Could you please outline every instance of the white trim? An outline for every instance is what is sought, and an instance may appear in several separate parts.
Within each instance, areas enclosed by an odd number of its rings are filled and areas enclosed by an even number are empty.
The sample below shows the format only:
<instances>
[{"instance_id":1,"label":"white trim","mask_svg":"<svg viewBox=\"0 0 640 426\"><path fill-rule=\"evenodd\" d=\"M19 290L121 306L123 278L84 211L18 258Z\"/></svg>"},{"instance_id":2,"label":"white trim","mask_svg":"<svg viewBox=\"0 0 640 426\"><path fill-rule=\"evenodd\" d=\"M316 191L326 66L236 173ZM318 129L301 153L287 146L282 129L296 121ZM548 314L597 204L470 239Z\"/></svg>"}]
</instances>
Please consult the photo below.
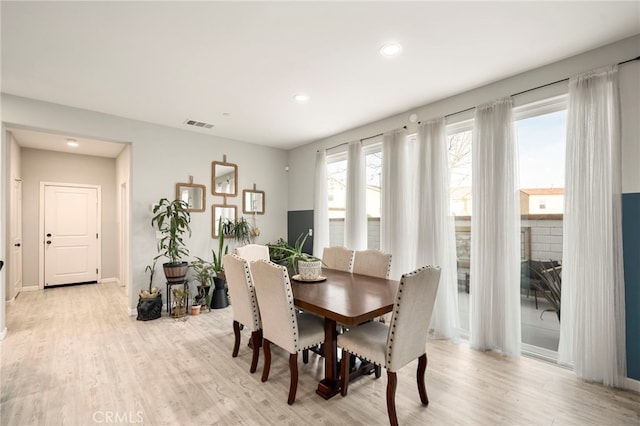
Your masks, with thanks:
<instances>
[{"instance_id":1,"label":"white trim","mask_svg":"<svg viewBox=\"0 0 640 426\"><path fill-rule=\"evenodd\" d=\"M622 386L625 389L631 390L640 393L640 381L627 377L625 381Z\"/></svg>"},{"instance_id":2,"label":"white trim","mask_svg":"<svg viewBox=\"0 0 640 426\"><path fill-rule=\"evenodd\" d=\"M547 349L524 343L521 343L521 354L532 357L541 359L545 361L557 364L557 351L552 351ZM562 365L558 365L562 367Z\"/></svg>"},{"instance_id":3,"label":"white trim","mask_svg":"<svg viewBox=\"0 0 640 426\"><path fill-rule=\"evenodd\" d=\"M23 286L22 288L22 292L26 292L37 291L41 289L36 285L34 286Z\"/></svg>"},{"instance_id":4,"label":"white trim","mask_svg":"<svg viewBox=\"0 0 640 426\"><path fill-rule=\"evenodd\" d=\"M514 119L517 121L542 115L548 114L568 109L568 94L563 95L557 96L530 103L520 106L514 108Z\"/></svg>"},{"instance_id":5,"label":"white trim","mask_svg":"<svg viewBox=\"0 0 640 426\"><path fill-rule=\"evenodd\" d=\"M39 238L44 235L44 208L45 186L56 186L97 189L97 232L98 234L96 252L96 266L98 269L97 282L101 282L102 271L101 260L102 225L101 210L102 205L101 201L102 185L81 184L40 181L39 214ZM44 274L44 243L40 243L38 252L39 270L39 274L38 285L39 289L44 289L44 283L45 279Z\"/></svg>"},{"instance_id":6,"label":"white trim","mask_svg":"<svg viewBox=\"0 0 640 426\"><path fill-rule=\"evenodd\" d=\"M445 127L446 131L446 136L448 137L454 134L473 130L474 118L468 119L449 124L448 122Z\"/></svg>"},{"instance_id":7,"label":"white trim","mask_svg":"<svg viewBox=\"0 0 640 426\"><path fill-rule=\"evenodd\" d=\"M0 333L0 341L4 340L7 334L7 328L5 327Z\"/></svg>"},{"instance_id":8,"label":"white trim","mask_svg":"<svg viewBox=\"0 0 640 426\"><path fill-rule=\"evenodd\" d=\"M102 283L109 283L114 282L120 284L120 280L119 279L115 277L110 277L112 278L104 278L99 282Z\"/></svg>"}]
</instances>

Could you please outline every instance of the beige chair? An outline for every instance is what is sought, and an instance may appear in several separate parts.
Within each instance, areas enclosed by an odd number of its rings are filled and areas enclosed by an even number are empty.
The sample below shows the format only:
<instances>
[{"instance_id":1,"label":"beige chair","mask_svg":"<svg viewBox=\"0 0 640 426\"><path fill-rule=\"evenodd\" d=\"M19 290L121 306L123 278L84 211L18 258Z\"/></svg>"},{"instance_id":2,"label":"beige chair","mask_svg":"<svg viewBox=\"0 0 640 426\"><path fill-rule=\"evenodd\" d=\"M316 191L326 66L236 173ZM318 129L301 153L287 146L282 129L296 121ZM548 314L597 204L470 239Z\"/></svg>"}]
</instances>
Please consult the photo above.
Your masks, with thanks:
<instances>
[{"instance_id":1,"label":"beige chair","mask_svg":"<svg viewBox=\"0 0 640 426\"><path fill-rule=\"evenodd\" d=\"M338 270L348 272L352 271L354 255L354 250L351 250L345 247L337 246L324 248L322 257L323 267L330 269Z\"/></svg>"},{"instance_id":2,"label":"beige chair","mask_svg":"<svg viewBox=\"0 0 640 426\"><path fill-rule=\"evenodd\" d=\"M297 313L294 304L293 293L286 267L264 260L252 262L251 268L262 319L263 329L263 346L265 362L261 381L266 382L269 375L271 359L270 343L272 342L290 353L289 364L291 379L288 400L289 405L294 403L297 389L298 377L298 367L297 363L298 351L305 350L321 343L324 339L324 330L323 319L317 316L305 313Z\"/></svg>"},{"instance_id":3,"label":"beige chair","mask_svg":"<svg viewBox=\"0 0 640 426\"><path fill-rule=\"evenodd\" d=\"M352 273L383 278L388 278L391 265L391 255L378 250L364 250L360 251L356 251L354 257Z\"/></svg>"},{"instance_id":4,"label":"beige chair","mask_svg":"<svg viewBox=\"0 0 640 426\"><path fill-rule=\"evenodd\" d=\"M237 247L235 250L235 254L249 262L252 262L258 260L270 260L269 249L266 245L250 244L246 245L241 247Z\"/></svg>"},{"instance_id":5,"label":"beige chair","mask_svg":"<svg viewBox=\"0 0 640 426\"><path fill-rule=\"evenodd\" d=\"M223 257L223 262L228 288L233 304L231 305L233 313L233 327L235 338L232 357L237 357L240 344L240 332L242 328L247 327L251 332L251 339L253 354L250 370L251 374L256 371L259 354L259 349L262 342L262 330L260 314L254 288L250 269L248 261L234 254L228 254Z\"/></svg>"},{"instance_id":6,"label":"beige chair","mask_svg":"<svg viewBox=\"0 0 640 426\"><path fill-rule=\"evenodd\" d=\"M395 406L395 395L397 384L396 371L418 358L417 380L419 395L424 406L429 404L424 379L427 363L426 347L429 325L436 297L440 275L440 267L427 266L402 276L397 293L389 325L374 321L355 327L348 332L338 336L337 344L342 350L341 375L341 396L347 395L349 377L348 366L352 354L387 369L387 408L390 424L394 426L398 424Z\"/></svg>"}]
</instances>

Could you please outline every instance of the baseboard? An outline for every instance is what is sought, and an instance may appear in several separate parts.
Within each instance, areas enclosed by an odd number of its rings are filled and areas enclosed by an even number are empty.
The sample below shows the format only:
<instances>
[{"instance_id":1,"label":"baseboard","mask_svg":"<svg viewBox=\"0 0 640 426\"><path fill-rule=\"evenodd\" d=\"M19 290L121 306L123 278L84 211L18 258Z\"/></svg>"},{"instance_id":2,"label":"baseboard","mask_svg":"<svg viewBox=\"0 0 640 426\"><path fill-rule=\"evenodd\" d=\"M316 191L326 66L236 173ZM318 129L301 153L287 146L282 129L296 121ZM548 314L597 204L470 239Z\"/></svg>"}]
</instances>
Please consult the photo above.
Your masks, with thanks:
<instances>
[{"instance_id":1,"label":"baseboard","mask_svg":"<svg viewBox=\"0 0 640 426\"><path fill-rule=\"evenodd\" d=\"M7 332L7 328L5 327L0 333L0 341L4 340L5 336L6 338Z\"/></svg>"},{"instance_id":2,"label":"baseboard","mask_svg":"<svg viewBox=\"0 0 640 426\"><path fill-rule=\"evenodd\" d=\"M37 286L29 286L25 287L23 286L21 291L24 292L37 291L41 289L36 285Z\"/></svg>"},{"instance_id":3,"label":"baseboard","mask_svg":"<svg viewBox=\"0 0 640 426\"><path fill-rule=\"evenodd\" d=\"M630 378L627 377L624 383L623 384L623 388L634 391L640 393L640 381Z\"/></svg>"},{"instance_id":4,"label":"baseboard","mask_svg":"<svg viewBox=\"0 0 640 426\"><path fill-rule=\"evenodd\" d=\"M118 278L113 277L111 278L103 278L101 281L101 283L109 283L113 282L118 283L120 282Z\"/></svg>"}]
</instances>

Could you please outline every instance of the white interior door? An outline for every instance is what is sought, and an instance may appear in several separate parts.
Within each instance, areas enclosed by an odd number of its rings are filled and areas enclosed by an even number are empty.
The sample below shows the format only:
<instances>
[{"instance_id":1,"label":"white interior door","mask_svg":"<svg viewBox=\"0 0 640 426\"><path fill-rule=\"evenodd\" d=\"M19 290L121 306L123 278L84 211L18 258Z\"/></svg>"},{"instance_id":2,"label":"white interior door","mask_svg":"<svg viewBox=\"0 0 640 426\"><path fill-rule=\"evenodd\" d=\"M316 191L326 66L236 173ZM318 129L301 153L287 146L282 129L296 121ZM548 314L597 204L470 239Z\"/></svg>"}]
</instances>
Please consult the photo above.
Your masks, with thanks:
<instances>
[{"instance_id":1,"label":"white interior door","mask_svg":"<svg viewBox=\"0 0 640 426\"><path fill-rule=\"evenodd\" d=\"M44 251L44 286L88 282L94 282L98 280L98 245L99 241L98 224L98 189L94 187L81 187L46 185L44 197L44 233L43 237Z\"/></svg>"},{"instance_id":2,"label":"white interior door","mask_svg":"<svg viewBox=\"0 0 640 426\"><path fill-rule=\"evenodd\" d=\"M22 180L15 179L13 182L10 225L11 231L11 243L10 276L10 280L12 287L12 291L14 298L22 289Z\"/></svg>"}]
</instances>

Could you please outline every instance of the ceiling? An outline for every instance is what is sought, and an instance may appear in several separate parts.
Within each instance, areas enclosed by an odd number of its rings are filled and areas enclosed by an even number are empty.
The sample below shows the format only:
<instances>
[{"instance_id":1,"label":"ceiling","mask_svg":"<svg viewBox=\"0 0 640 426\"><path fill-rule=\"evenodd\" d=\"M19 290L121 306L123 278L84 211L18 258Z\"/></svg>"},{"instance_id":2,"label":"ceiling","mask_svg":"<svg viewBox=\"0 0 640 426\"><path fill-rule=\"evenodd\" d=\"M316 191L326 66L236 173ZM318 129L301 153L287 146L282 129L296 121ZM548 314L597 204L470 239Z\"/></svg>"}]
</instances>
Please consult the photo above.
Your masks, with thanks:
<instances>
[{"instance_id":1,"label":"ceiling","mask_svg":"<svg viewBox=\"0 0 640 426\"><path fill-rule=\"evenodd\" d=\"M286 149L301 145L445 98L640 33L640 2L306 2L23 2L2 1L2 92L242 141ZM390 40L402 44L402 54L391 59L380 55L379 49ZM183 124L190 119L215 125L207 130ZM293 100L295 93L308 93L311 101L302 105ZM37 132L25 132L19 142L25 145L27 136L37 136Z\"/></svg>"}]
</instances>

